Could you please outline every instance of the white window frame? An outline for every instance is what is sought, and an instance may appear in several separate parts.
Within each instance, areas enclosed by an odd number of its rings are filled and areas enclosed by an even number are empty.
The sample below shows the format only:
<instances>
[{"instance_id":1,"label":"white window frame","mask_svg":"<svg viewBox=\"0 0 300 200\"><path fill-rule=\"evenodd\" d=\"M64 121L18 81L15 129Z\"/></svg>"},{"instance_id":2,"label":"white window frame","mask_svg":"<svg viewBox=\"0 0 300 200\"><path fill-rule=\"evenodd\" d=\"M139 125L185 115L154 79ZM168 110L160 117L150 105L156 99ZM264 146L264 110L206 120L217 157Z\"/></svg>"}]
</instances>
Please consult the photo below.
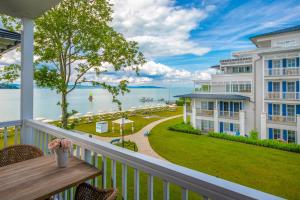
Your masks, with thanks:
<instances>
[{"instance_id":1,"label":"white window frame","mask_svg":"<svg viewBox=\"0 0 300 200\"><path fill-rule=\"evenodd\" d=\"M288 130L287 131L287 139L288 143L296 143L296 131ZM295 140L290 141L290 135L294 135L293 136L292 138Z\"/></svg>"},{"instance_id":2,"label":"white window frame","mask_svg":"<svg viewBox=\"0 0 300 200\"><path fill-rule=\"evenodd\" d=\"M280 92L280 82L272 82L272 86L273 92ZM274 89L277 88L276 90ZM276 87L277 86L279 87Z\"/></svg>"},{"instance_id":3,"label":"white window frame","mask_svg":"<svg viewBox=\"0 0 300 200\"><path fill-rule=\"evenodd\" d=\"M274 59L276 60L272 60L272 67L275 68L281 68L282 66L282 61L279 59Z\"/></svg>"},{"instance_id":4,"label":"white window frame","mask_svg":"<svg viewBox=\"0 0 300 200\"><path fill-rule=\"evenodd\" d=\"M296 90L296 82L287 82L287 92L295 92Z\"/></svg>"},{"instance_id":5,"label":"white window frame","mask_svg":"<svg viewBox=\"0 0 300 200\"><path fill-rule=\"evenodd\" d=\"M281 108L280 104L273 104L272 107L272 115L278 116L276 115L280 115L280 109L281 111L280 106ZM275 110L276 110L276 114L275 114Z\"/></svg>"},{"instance_id":6,"label":"white window frame","mask_svg":"<svg viewBox=\"0 0 300 200\"><path fill-rule=\"evenodd\" d=\"M281 130L279 129L274 129L273 132L273 139L275 140L282 139L282 137ZM280 136L275 138L276 133L277 135L280 134L278 135Z\"/></svg>"},{"instance_id":7,"label":"white window frame","mask_svg":"<svg viewBox=\"0 0 300 200\"><path fill-rule=\"evenodd\" d=\"M296 58L288 58L287 61L287 66L288 68L292 68L296 67Z\"/></svg>"},{"instance_id":8,"label":"white window frame","mask_svg":"<svg viewBox=\"0 0 300 200\"><path fill-rule=\"evenodd\" d=\"M287 105L287 109L286 107L287 111L287 116L292 116L292 117L296 116L296 106L294 105ZM293 110L290 110L291 109Z\"/></svg>"}]
</instances>

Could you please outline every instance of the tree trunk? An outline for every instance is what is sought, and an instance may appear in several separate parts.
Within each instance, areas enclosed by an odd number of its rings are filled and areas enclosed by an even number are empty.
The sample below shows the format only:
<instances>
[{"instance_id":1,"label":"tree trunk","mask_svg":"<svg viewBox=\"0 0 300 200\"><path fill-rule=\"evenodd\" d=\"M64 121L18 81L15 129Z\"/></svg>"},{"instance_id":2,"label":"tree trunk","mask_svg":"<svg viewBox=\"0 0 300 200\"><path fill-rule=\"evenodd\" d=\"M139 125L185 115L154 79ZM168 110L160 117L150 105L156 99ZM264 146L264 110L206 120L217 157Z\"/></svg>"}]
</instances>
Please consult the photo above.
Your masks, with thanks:
<instances>
[{"instance_id":1,"label":"tree trunk","mask_svg":"<svg viewBox=\"0 0 300 200\"><path fill-rule=\"evenodd\" d=\"M62 123L62 128L67 129L68 127L67 128L68 121L67 123L68 118L68 114L67 109L68 105L67 100L67 94L63 92L61 95L61 107L62 119L61 117Z\"/></svg>"}]
</instances>

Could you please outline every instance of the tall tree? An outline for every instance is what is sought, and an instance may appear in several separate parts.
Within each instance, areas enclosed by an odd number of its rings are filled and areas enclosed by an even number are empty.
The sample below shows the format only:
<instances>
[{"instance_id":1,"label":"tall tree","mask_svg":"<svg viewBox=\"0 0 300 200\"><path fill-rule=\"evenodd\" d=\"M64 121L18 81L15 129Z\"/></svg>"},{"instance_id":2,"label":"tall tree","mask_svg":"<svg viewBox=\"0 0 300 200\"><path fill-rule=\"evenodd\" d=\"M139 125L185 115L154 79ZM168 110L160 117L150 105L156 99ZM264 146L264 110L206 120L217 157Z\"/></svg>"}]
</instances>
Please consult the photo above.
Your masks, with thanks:
<instances>
[{"instance_id":1,"label":"tall tree","mask_svg":"<svg viewBox=\"0 0 300 200\"><path fill-rule=\"evenodd\" d=\"M133 41L128 41L119 33L114 30L110 25L112 13L111 4L106 0L63 0L58 6L52 9L39 18L35 20L35 29L34 36L35 40L34 49L34 53L37 59L35 61L35 71L34 75L36 84L41 87L46 87L54 90L61 95L61 99L59 103L62 115L62 127L67 129L67 120L71 113L68 110L68 96L79 84L88 83L99 86L106 89L112 94L113 102L117 103L120 108L120 102L117 98L118 95L123 94L129 91L127 87L128 82L125 80L120 81L118 85L109 85L108 83L90 79L87 74L93 72L96 76L100 76L108 70L103 66L110 66L114 71L127 70L134 70L138 73L139 66L145 63L144 55L139 51L137 43ZM2 16L2 22L7 29L14 30L20 30L21 26L18 20L6 16Z\"/></svg>"}]
</instances>

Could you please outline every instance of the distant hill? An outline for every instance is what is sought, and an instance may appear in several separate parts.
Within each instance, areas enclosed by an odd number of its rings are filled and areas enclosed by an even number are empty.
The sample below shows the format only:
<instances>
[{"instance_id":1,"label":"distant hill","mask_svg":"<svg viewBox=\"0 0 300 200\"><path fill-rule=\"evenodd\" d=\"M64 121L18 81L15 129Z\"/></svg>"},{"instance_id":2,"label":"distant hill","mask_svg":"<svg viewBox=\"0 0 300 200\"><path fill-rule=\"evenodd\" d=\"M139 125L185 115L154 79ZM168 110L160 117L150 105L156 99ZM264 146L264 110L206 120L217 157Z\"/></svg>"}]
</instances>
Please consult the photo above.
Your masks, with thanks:
<instances>
[{"instance_id":1,"label":"distant hill","mask_svg":"<svg viewBox=\"0 0 300 200\"><path fill-rule=\"evenodd\" d=\"M0 89L19 89L20 88L18 84L8 84L0 83Z\"/></svg>"},{"instance_id":2,"label":"distant hill","mask_svg":"<svg viewBox=\"0 0 300 200\"><path fill-rule=\"evenodd\" d=\"M20 89L20 84L6 84L0 83L0 89ZM165 88L163 87L157 86L153 86L149 85L151 86L143 85L145 86L128 86L128 88L137 89L154 89ZM79 85L78 84L77 89L87 89L96 88L100 88L100 86L95 86L83 85ZM74 85L69 85L69 87L71 87Z\"/></svg>"},{"instance_id":3,"label":"distant hill","mask_svg":"<svg viewBox=\"0 0 300 200\"><path fill-rule=\"evenodd\" d=\"M165 87L155 86L128 86L128 88L142 88L140 89L147 88L154 89L159 88L163 88Z\"/></svg>"}]
</instances>

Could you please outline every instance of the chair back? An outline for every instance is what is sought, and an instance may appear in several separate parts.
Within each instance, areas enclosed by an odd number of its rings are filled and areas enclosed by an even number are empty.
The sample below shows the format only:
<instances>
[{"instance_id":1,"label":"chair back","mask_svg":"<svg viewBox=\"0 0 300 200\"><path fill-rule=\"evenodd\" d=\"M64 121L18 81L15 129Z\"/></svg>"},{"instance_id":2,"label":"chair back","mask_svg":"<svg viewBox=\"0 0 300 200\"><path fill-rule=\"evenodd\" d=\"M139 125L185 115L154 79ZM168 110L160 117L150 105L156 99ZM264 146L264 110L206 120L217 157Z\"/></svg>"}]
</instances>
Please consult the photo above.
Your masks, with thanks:
<instances>
[{"instance_id":1,"label":"chair back","mask_svg":"<svg viewBox=\"0 0 300 200\"><path fill-rule=\"evenodd\" d=\"M117 189L99 189L90 185L86 183L81 183L77 188L75 194L75 200L116 200L117 198Z\"/></svg>"},{"instance_id":2,"label":"chair back","mask_svg":"<svg viewBox=\"0 0 300 200\"><path fill-rule=\"evenodd\" d=\"M1 151L0 149L0 167L20 162L31 159L43 156L44 155L42 151L36 147L29 145L14 145L2 149Z\"/></svg>"}]
</instances>

